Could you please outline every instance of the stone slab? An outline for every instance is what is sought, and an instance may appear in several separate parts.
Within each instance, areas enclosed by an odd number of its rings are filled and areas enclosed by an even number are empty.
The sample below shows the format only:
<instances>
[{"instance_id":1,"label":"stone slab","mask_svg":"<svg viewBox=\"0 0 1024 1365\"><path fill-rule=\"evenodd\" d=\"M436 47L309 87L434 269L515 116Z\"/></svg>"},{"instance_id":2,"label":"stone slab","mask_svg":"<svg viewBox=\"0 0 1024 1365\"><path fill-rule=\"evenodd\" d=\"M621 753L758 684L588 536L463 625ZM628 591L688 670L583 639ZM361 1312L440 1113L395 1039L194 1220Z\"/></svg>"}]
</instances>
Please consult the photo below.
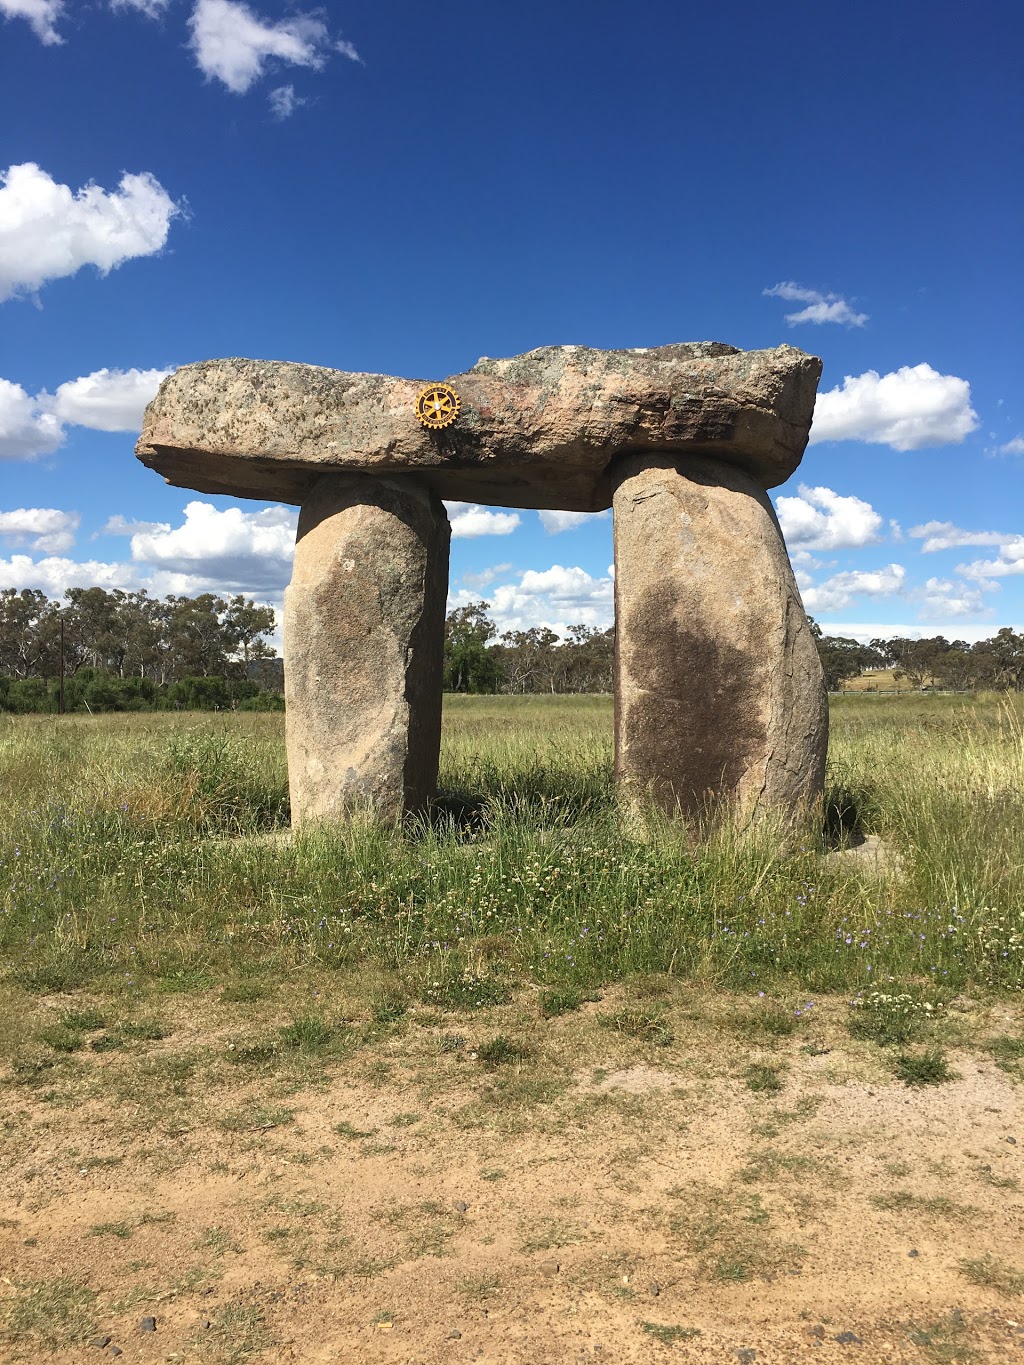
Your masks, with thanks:
<instances>
[{"instance_id":1,"label":"stone slab","mask_svg":"<svg viewBox=\"0 0 1024 1365\"><path fill-rule=\"evenodd\" d=\"M447 378L462 398L462 410L454 426L430 432L416 420L414 405L425 380L346 372L294 363L244 359L211 360L183 366L166 379L146 411L136 455L171 484L210 493L303 504L316 480L326 473L415 474L443 498L527 508L598 511L611 506L617 460L631 452L662 451L684 456L712 455L743 470L763 488L777 486L794 473L807 443L821 361L789 346L744 352L720 343L687 343L644 349L604 351L577 346L545 347L511 359L483 359L467 372Z\"/></svg>"}]
</instances>

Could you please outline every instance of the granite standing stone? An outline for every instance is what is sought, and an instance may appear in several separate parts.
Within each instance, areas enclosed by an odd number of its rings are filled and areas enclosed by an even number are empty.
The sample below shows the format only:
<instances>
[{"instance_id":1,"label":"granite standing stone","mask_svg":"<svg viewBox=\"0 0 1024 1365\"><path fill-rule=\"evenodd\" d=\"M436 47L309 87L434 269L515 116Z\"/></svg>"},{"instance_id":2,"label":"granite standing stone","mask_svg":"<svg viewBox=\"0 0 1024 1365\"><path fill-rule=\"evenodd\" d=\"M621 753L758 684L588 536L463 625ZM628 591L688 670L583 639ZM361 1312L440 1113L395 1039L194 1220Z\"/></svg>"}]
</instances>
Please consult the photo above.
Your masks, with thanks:
<instances>
[{"instance_id":1,"label":"granite standing stone","mask_svg":"<svg viewBox=\"0 0 1024 1365\"><path fill-rule=\"evenodd\" d=\"M679 461L670 456L629 456L618 466L614 508L616 622L616 775L622 795L633 805L652 798L666 811L696 818L721 797L734 798L746 812L763 804L796 812L813 804L822 793L827 741L827 699L815 643L804 612L775 513L762 487L742 471L712 459Z\"/></svg>"},{"instance_id":2,"label":"granite standing stone","mask_svg":"<svg viewBox=\"0 0 1024 1365\"><path fill-rule=\"evenodd\" d=\"M313 488L300 514L292 580L285 594L286 730L293 825L339 817L356 808L370 808L387 818L423 808L435 794L440 742L444 616L447 587L450 526L438 497L409 480L325 476Z\"/></svg>"}]
</instances>

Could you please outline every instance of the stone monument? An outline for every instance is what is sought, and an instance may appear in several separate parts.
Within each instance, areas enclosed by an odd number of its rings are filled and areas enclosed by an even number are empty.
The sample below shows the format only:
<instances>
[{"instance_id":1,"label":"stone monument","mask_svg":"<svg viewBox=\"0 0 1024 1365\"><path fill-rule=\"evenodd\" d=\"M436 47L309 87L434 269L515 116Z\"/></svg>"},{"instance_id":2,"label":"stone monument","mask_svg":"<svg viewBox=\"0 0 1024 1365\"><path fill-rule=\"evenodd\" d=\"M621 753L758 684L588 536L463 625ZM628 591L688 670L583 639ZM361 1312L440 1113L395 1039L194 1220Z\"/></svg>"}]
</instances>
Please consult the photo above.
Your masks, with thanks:
<instances>
[{"instance_id":1,"label":"stone monument","mask_svg":"<svg viewBox=\"0 0 1024 1365\"><path fill-rule=\"evenodd\" d=\"M827 734L827 702L814 643L767 490L785 481L799 465L807 440L822 362L789 346L746 352L715 342L616 351L550 346L510 359L482 361L444 384L455 404L436 424L416 418L424 382L281 362L229 359L186 365L167 378L147 410L136 454L171 484L206 492L300 504L293 578L285 596L286 726L293 823L330 819L366 802L390 816L422 808L435 793L440 737L443 635L450 530L442 499L591 512L614 508L616 622L616 775L623 798L693 816L724 795L751 810L767 805L797 812L822 794Z\"/></svg>"}]
</instances>

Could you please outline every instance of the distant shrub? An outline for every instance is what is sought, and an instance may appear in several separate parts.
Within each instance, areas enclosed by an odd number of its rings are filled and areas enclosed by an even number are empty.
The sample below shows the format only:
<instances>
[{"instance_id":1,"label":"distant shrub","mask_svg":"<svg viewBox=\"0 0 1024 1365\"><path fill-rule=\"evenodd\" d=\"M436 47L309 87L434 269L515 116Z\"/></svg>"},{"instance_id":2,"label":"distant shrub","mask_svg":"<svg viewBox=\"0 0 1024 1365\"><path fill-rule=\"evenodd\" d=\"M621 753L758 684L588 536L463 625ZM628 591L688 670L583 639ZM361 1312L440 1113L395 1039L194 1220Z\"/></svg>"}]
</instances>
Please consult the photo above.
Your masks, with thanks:
<instances>
[{"instance_id":1,"label":"distant shrub","mask_svg":"<svg viewBox=\"0 0 1024 1365\"><path fill-rule=\"evenodd\" d=\"M237 704L237 709L241 711L262 712L283 712L285 708L285 701L283 693L271 691L263 691L243 699Z\"/></svg>"},{"instance_id":2,"label":"distant shrub","mask_svg":"<svg viewBox=\"0 0 1024 1365\"><path fill-rule=\"evenodd\" d=\"M228 709L230 705L230 697L226 680L222 677L216 676L205 677L195 676L183 678L171 684L167 691L167 701L170 706L193 710L215 710Z\"/></svg>"}]
</instances>

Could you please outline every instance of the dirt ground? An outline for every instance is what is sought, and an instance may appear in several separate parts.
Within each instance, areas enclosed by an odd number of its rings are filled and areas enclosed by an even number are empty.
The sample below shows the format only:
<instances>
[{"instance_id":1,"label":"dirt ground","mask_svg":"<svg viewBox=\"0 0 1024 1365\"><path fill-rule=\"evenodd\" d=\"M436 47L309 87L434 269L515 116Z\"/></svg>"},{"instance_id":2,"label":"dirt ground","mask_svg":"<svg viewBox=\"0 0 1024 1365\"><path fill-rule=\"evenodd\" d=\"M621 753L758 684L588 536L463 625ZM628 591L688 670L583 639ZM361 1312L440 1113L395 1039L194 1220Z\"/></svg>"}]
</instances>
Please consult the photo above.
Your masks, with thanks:
<instances>
[{"instance_id":1,"label":"dirt ground","mask_svg":"<svg viewBox=\"0 0 1024 1365\"><path fill-rule=\"evenodd\" d=\"M845 1001L797 1002L800 1026L788 1037L751 1036L749 1007L680 990L659 1004L658 1032L633 1038L606 1026L615 993L560 1018L542 1019L529 1001L453 1017L420 1007L333 1053L299 1054L287 1064L250 1043L269 1008L174 1000L161 1007L166 1037L71 1053L52 1065L23 1045L0 1093L0 1337L4 1361L243 1362L573 1362L1024 1361L1024 1129L1019 1078L997 1066L983 1039L1021 1029L1022 1010L1002 1003L963 1006L946 1048L958 1077L943 1084L912 1088L895 1079L887 1051L848 1036ZM515 1044L489 1060L484 1042L498 1035ZM38 1002L55 1015L68 1000Z\"/></svg>"}]
</instances>

